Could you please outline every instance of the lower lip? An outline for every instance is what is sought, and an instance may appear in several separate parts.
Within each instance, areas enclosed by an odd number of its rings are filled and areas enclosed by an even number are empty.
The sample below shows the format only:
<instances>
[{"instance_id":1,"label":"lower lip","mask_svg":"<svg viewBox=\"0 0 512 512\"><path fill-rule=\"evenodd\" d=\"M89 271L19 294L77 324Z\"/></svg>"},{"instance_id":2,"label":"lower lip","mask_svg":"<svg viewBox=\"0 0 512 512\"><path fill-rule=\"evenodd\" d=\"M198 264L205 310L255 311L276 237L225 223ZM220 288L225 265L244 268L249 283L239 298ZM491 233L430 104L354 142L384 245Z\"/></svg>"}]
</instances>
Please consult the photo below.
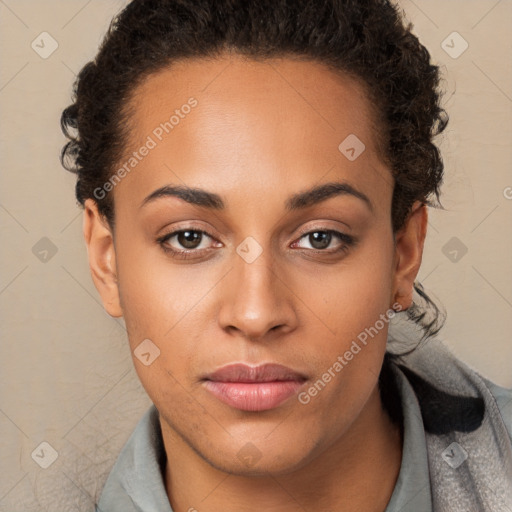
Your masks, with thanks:
<instances>
[{"instance_id":1,"label":"lower lip","mask_svg":"<svg viewBox=\"0 0 512 512\"><path fill-rule=\"evenodd\" d=\"M205 385L206 389L223 402L237 409L247 411L261 411L275 408L297 392L304 383L296 381L281 381L250 383L209 381L205 381Z\"/></svg>"}]
</instances>

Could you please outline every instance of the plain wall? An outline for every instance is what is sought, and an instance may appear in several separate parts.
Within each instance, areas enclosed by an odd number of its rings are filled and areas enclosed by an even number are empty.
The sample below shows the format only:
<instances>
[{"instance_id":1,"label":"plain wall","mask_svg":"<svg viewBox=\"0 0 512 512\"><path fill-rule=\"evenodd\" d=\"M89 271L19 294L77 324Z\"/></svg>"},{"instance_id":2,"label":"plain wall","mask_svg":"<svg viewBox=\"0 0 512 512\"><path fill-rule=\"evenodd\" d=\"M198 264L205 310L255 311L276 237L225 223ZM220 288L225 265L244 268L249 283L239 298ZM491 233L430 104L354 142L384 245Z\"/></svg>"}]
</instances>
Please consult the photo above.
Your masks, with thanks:
<instances>
[{"instance_id":1,"label":"plain wall","mask_svg":"<svg viewBox=\"0 0 512 512\"><path fill-rule=\"evenodd\" d=\"M122 321L112 319L105 313L91 279L81 229L81 212L74 201L74 176L61 168L58 157L65 140L59 129L60 112L70 103L71 84L80 68L93 57L113 15L126 3L122 1L6 0L0 3L0 104L2 121L0 129L1 169L0 219L2 234L0 289L2 336L0 347L0 450L1 456L0 511L23 512L46 510L91 510L119 451L150 402L134 372ZM510 33L512 2L491 0L418 0L400 2L417 34L443 72L446 93L443 104L450 116L449 127L439 141L447 169L442 198L446 211L431 210L428 236L419 279L448 310L448 319L441 336L459 357L500 385L512 387L512 115L512 41ZM59 453L55 463L43 470L30 456L45 440ZM45 30L58 42L58 49L45 60L30 45ZM450 36L456 30L470 46L455 59L440 46L446 39L452 53L461 50L462 40Z\"/></svg>"}]
</instances>

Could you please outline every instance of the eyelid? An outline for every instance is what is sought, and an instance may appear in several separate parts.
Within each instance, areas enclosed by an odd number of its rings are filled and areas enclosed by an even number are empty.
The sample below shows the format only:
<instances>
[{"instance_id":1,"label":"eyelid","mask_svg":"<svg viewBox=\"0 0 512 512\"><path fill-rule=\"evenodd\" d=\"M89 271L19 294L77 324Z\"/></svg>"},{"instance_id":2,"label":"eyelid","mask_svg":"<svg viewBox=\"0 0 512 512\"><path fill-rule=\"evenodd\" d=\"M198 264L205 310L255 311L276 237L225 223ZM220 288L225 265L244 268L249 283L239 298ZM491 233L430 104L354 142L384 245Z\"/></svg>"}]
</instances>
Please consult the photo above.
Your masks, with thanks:
<instances>
[{"instance_id":1,"label":"eyelid","mask_svg":"<svg viewBox=\"0 0 512 512\"><path fill-rule=\"evenodd\" d=\"M197 227L190 225L187 226L174 228L168 232L158 237L157 240L159 242L164 242L183 232L190 231L200 233L207 236L218 243L223 243L218 241L216 237L208 231L202 228ZM183 250L185 251L194 252L200 251L196 249Z\"/></svg>"},{"instance_id":2,"label":"eyelid","mask_svg":"<svg viewBox=\"0 0 512 512\"><path fill-rule=\"evenodd\" d=\"M213 238L217 238L212 234L214 230L205 227L204 223L196 224L194 220L190 220L177 223L162 229L163 234L158 237L162 238L169 235L184 231L195 231L204 233Z\"/></svg>"},{"instance_id":3,"label":"eyelid","mask_svg":"<svg viewBox=\"0 0 512 512\"><path fill-rule=\"evenodd\" d=\"M301 227L298 231L299 235L301 235L310 234L311 232L320 231L336 231L345 234L345 231L340 231L341 228L331 227L326 226L325 224L325 220L323 224L319 220L320 224L316 225L310 225L306 227ZM349 229L350 230L349 226L343 223L341 223ZM348 237L348 233L346 233L347 235Z\"/></svg>"},{"instance_id":4,"label":"eyelid","mask_svg":"<svg viewBox=\"0 0 512 512\"><path fill-rule=\"evenodd\" d=\"M357 243L358 239L355 235L351 234L352 230L348 224L338 221L334 221L338 224L343 224L343 227L336 226L332 227L325 224L329 221L326 218L322 221L316 221L316 223L310 224L306 226L299 228L297 236L293 238L299 238L317 231L326 232L337 233L339 235L349 243ZM330 221L332 222L332 218Z\"/></svg>"}]
</instances>

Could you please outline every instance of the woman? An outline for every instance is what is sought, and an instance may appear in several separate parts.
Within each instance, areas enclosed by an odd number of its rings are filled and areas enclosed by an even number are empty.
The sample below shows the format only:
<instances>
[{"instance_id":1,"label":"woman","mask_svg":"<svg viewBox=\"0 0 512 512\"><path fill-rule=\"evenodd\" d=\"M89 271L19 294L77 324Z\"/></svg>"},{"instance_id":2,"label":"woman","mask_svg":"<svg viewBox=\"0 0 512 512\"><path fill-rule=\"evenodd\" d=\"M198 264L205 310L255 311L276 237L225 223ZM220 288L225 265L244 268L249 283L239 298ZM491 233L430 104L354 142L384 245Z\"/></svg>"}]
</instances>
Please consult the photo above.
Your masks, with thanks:
<instances>
[{"instance_id":1,"label":"woman","mask_svg":"<svg viewBox=\"0 0 512 512\"><path fill-rule=\"evenodd\" d=\"M64 111L61 124L70 141L63 151L63 163L78 174L76 197L84 209L84 232L93 279L109 315L124 318L136 371L153 404L121 452L104 488L96 510L117 511L343 510L348 511L491 511L512 509L512 418L508 407L512 391L496 386L456 359L435 336L444 317L417 282L427 227L427 207L437 205L444 166L433 138L444 130L448 119L440 104L439 71L393 5L383 0L278 1L133 0L114 21L94 62L87 63L77 78L73 104ZM407 331L412 347L396 347L401 318L423 330L420 345L413 342L418 330Z\"/></svg>"}]
</instances>

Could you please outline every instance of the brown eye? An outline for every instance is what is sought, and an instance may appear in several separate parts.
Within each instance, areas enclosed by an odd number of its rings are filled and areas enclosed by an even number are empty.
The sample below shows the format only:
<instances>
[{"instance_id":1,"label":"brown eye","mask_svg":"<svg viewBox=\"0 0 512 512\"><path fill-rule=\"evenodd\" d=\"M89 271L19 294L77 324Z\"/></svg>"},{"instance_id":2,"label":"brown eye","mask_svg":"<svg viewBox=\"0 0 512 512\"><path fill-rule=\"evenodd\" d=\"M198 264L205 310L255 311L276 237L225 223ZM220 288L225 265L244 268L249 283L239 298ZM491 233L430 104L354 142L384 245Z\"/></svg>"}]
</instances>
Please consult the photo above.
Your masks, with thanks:
<instances>
[{"instance_id":1,"label":"brown eye","mask_svg":"<svg viewBox=\"0 0 512 512\"><path fill-rule=\"evenodd\" d=\"M299 241L293 244L296 245L300 248L304 248L312 250L315 250L327 253L332 252L336 252L339 250L346 250L350 247L355 244L355 239L350 235L333 230L326 229L322 230L318 229L316 230L303 233ZM310 247L301 245L302 240L306 240ZM333 239L338 241L338 244L334 244L334 248L329 248L332 245Z\"/></svg>"},{"instance_id":2,"label":"brown eye","mask_svg":"<svg viewBox=\"0 0 512 512\"><path fill-rule=\"evenodd\" d=\"M309 241L313 247L313 248L318 249L324 249L329 246L333 235L329 232L323 231L316 231L309 234Z\"/></svg>"},{"instance_id":3,"label":"brown eye","mask_svg":"<svg viewBox=\"0 0 512 512\"><path fill-rule=\"evenodd\" d=\"M181 231L175 234L177 242L186 249L195 249L200 243L202 239L202 233L198 231L186 230L188 231Z\"/></svg>"},{"instance_id":4,"label":"brown eye","mask_svg":"<svg viewBox=\"0 0 512 512\"><path fill-rule=\"evenodd\" d=\"M169 233L157 239L157 242L165 252L178 259L186 259L200 257L215 247L222 246L214 237L205 231L198 229L181 229Z\"/></svg>"}]
</instances>

